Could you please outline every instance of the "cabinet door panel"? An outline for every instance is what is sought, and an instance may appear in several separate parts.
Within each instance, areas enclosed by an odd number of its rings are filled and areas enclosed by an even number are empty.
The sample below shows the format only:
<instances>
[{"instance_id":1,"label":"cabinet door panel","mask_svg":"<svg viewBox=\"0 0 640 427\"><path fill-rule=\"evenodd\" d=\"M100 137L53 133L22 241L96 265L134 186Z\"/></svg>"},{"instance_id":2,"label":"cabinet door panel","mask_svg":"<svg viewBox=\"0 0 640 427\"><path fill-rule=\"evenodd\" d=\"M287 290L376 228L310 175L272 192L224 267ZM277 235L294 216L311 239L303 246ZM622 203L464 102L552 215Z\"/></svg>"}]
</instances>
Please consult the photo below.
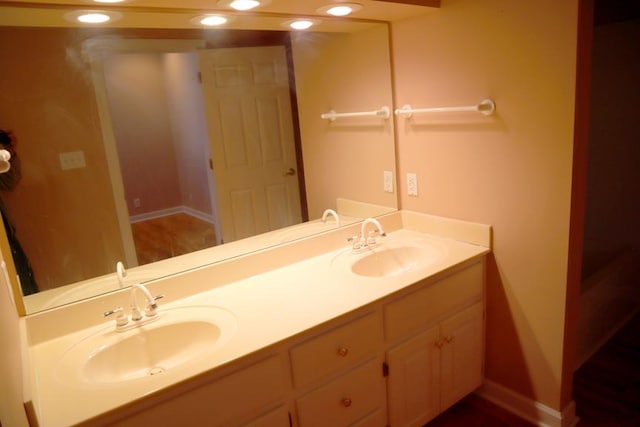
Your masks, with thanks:
<instances>
[{"instance_id":1,"label":"cabinet door panel","mask_svg":"<svg viewBox=\"0 0 640 427\"><path fill-rule=\"evenodd\" d=\"M441 334L444 341L442 348L442 379L441 410L444 410L472 391L482 383L482 369L483 359L482 355L483 329L483 309L481 304L477 304L443 322L441 326Z\"/></svg>"},{"instance_id":2,"label":"cabinet door panel","mask_svg":"<svg viewBox=\"0 0 640 427\"><path fill-rule=\"evenodd\" d=\"M439 412L439 388L440 352L437 345L439 341L439 329L434 327L395 347L387 353L387 360L389 367L389 373L387 387L388 391L389 413L390 425L394 427L409 426L421 426L436 416Z\"/></svg>"}]
</instances>

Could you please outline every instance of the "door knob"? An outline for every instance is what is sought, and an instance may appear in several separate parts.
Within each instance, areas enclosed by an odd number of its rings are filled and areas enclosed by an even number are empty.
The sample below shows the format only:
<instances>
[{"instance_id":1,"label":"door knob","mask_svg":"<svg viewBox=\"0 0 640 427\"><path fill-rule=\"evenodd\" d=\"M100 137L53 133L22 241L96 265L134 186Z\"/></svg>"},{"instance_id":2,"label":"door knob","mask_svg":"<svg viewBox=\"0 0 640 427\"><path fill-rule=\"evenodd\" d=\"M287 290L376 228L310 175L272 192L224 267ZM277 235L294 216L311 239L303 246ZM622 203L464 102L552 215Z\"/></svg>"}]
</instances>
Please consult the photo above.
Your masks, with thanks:
<instances>
[{"instance_id":1,"label":"door knob","mask_svg":"<svg viewBox=\"0 0 640 427\"><path fill-rule=\"evenodd\" d=\"M294 168L290 168L282 175L285 176L291 176L295 175L296 172Z\"/></svg>"}]
</instances>

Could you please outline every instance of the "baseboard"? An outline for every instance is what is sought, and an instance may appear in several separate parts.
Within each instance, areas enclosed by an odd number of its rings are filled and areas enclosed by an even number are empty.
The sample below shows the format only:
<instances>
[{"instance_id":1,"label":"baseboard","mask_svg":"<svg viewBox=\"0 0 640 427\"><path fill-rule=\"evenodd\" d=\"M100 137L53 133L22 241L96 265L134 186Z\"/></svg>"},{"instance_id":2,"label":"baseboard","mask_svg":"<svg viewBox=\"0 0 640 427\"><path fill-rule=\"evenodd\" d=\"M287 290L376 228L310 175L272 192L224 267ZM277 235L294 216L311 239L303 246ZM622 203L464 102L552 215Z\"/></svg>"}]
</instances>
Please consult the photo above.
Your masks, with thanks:
<instances>
[{"instance_id":1,"label":"baseboard","mask_svg":"<svg viewBox=\"0 0 640 427\"><path fill-rule=\"evenodd\" d=\"M510 389L493 382L485 380L482 386L475 393L482 398L491 402L533 424L542 427L575 427L579 420L575 412L575 403L572 401L560 412L520 394Z\"/></svg>"},{"instance_id":2,"label":"baseboard","mask_svg":"<svg viewBox=\"0 0 640 427\"><path fill-rule=\"evenodd\" d=\"M187 206L177 206L175 207L169 208L132 216L130 218L130 222L134 223L143 221L172 215L182 213L189 215L211 224L215 223L213 216L194 209Z\"/></svg>"}]
</instances>

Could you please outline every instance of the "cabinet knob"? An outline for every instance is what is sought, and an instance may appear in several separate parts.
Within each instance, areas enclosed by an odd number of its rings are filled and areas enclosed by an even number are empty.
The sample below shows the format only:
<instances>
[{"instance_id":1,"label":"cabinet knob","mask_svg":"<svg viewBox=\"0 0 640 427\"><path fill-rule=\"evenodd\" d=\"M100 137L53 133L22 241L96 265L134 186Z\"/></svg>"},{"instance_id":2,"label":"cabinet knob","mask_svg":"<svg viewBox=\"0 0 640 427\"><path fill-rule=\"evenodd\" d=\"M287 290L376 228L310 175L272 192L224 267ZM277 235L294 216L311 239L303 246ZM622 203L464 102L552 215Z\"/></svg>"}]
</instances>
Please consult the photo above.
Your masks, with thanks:
<instances>
[{"instance_id":1,"label":"cabinet knob","mask_svg":"<svg viewBox=\"0 0 640 427\"><path fill-rule=\"evenodd\" d=\"M338 355L342 357L346 357L347 356L349 352L348 348L344 347L340 347L337 352Z\"/></svg>"},{"instance_id":2,"label":"cabinet knob","mask_svg":"<svg viewBox=\"0 0 640 427\"><path fill-rule=\"evenodd\" d=\"M349 407L352 405L352 399L350 398L343 398L341 402L343 406L348 408Z\"/></svg>"},{"instance_id":3,"label":"cabinet knob","mask_svg":"<svg viewBox=\"0 0 640 427\"><path fill-rule=\"evenodd\" d=\"M455 340L455 336L447 336L445 339L446 343L451 343Z\"/></svg>"},{"instance_id":4,"label":"cabinet knob","mask_svg":"<svg viewBox=\"0 0 640 427\"><path fill-rule=\"evenodd\" d=\"M433 344L438 348L442 348L442 347L444 344L444 339L440 338L442 339L440 339Z\"/></svg>"}]
</instances>

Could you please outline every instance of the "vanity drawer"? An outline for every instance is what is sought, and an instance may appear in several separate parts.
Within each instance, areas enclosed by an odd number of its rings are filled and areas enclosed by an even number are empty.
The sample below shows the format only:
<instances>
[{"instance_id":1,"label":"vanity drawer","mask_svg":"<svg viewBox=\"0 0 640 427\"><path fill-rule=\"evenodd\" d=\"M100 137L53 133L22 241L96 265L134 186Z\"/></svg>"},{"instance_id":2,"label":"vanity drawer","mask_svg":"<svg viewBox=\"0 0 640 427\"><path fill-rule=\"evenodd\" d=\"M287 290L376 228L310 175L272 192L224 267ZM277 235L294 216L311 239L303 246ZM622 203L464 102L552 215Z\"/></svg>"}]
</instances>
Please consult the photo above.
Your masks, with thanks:
<instances>
[{"instance_id":1,"label":"vanity drawer","mask_svg":"<svg viewBox=\"0 0 640 427\"><path fill-rule=\"evenodd\" d=\"M209 383L204 384L199 387L174 396L170 399L112 424L121 427L135 427L152 425L163 426L200 426L223 427L240 424L239 422L282 399L287 390L288 382L283 370L285 366L280 355L274 355L231 373Z\"/></svg>"},{"instance_id":2,"label":"vanity drawer","mask_svg":"<svg viewBox=\"0 0 640 427\"><path fill-rule=\"evenodd\" d=\"M374 354L383 342L380 318L378 312L372 312L350 322L319 335L292 348L290 352L294 382L297 387L306 386L331 374L348 368Z\"/></svg>"},{"instance_id":3,"label":"vanity drawer","mask_svg":"<svg viewBox=\"0 0 640 427\"><path fill-rule=\"evenodd\" d=\"M336 427L354 425L370 425L369 413L381 417L385 403L384 377L382 376L381 363L378 359L373 359L350 372L296 400L299 422L301 427L324 427L329 426Z\"/></svg>"},{"instance_id":4,"label":"vanity drawer","mask_svg":"<svg viewBox=\"0 0 640 427\"><path fill-rule=\"evenodd\" d=\"M384 320L385 338L391 341L406 336L427 326L439 317L468 302L481 299L483 294L484 274L484 264L480 262L437 282L426 286L384 306Z\"/></svg>"}]
</instances>

